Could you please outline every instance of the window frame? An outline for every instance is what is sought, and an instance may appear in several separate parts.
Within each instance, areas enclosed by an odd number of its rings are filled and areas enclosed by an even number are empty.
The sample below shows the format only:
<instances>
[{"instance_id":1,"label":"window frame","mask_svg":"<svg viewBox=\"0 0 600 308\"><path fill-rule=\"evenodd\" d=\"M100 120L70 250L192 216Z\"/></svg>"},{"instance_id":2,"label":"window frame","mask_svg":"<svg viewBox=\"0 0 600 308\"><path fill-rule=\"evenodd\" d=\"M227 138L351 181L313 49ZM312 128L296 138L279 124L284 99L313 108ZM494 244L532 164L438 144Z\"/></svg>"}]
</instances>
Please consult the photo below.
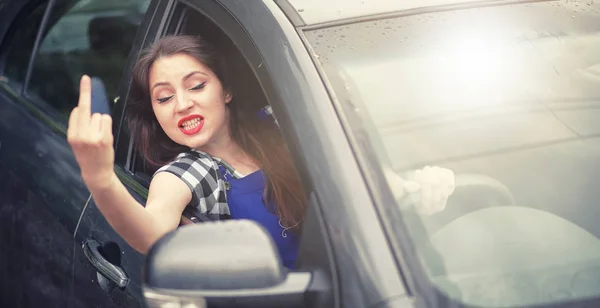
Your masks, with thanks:
<instances>
[{"instance_id":1,"label":"window frame","mask_svg":"<svg viewBox=\"0 0 600 308\"><path fill-rule=\"evenodd\" d=\"M36 94L30 91L30 84L36 60L41 46L44 40L50 25L60 21L64 15L54 16L55 10L62 5L69 7L76 5L78 0L41 0L37 1L32 1L23 5L17 9L17 16L30 16L32 11L42 6L46 6L31 49L26 69L26 73L22 82L18 82L18 87L13 86L9 82L8 86L17 92L28 109L57 132L66 137L66 134L68 118L54 107ZM4 72L6 59L10 51L9 45L13 38L5 36L14 33L24 26L24 21L20 19L14 18L4 34L2 45L0 47L0 73ZM141 30L148 28L148 19L149 14L154 15L156 4L160 0L151 0L145 13L142 22L136 31L136 37L132 43L132 47L126 60L129 61L133 53L138 52L139 38ZM123 93L123 86L128 77L128 71L125 66L117 83L117 95L114 99L115 105L118 101L121 93ZM113 132L119 132L120 125L120 121L113 121ZM113 105L112 115L114 119L117 108Z\"/></svg>"},{"instance_id":2,"label":"window frame","mask_svg":"<svg viewBox=\"0 0 600 308\"><path fill-rule=\"evenodd\" d=\"M66 121L59 120L60 117L56 111L52 109L50 105L38 99L32 98L26 91L31 75L34 61L42 39L42 36L49 22L50 17L57 0L42 0L24 4L15 10L18 17L13 19L2 39L2 53L0 57L2 72L4 72L7 56L10 52L9 46L14 37L9 37L16 33L24 24L25 20L18 18L24 16L29 17L34 10L42 6L46 6L39 26L35 32L36 34L26 67L26 72L23 80L15 83L10 82L6 83L7 87L15 91L20 98L20 102L31 112L38 118L56 132L66 137L66 133L67 125Z\"/></svg>"},{"instance_id":3,"label":"window frame","mask_svg":"<svg viewBox=\"0 0 600 308\"><path fill-rule=\"evenodd\" d=\"M19 94L27 104L30 110L58 132L66 137L67 124L68 120L52 106L34 93L28 91L32 76L35 62L46 32L53 16L54 10L63 3L73 2L78 0L43 0L31 5L35 8L46 5L45 11L42 17L42 20L37 30L36 36L29 58L24 79L17 90ZM19 12L19 14L23 13L30 6L24 5ZM22 26L21 22L16 20L14 22ZM60 21L62 16L55 20Z\"/></svg>"},{"instance_id":4,"label":"window frame","mask_svg":"<svg viewBox=\"0 0 600 308\"><path fill-rule=\"evenodd\" d=\"M271 79L265 86L274 88L266 90L282 103L273 106L287 141L293 140L292 152L296 162L301 161L306 164L306 172L315 183L314 188L318 198L318 207L326 221L325 234L338 239L329 243L327 248L332 250L337 279L341 284L333 287L342 305L361 303L366 306L376 306L393 298L410 296L402 276L402 261L395 258L387 235L384 229L371 192L367 185L373 178L366 176L360 163L334 103L335 99L326 89L324 80L318 72L313 55L302 39L302 29L294 26L290 17L285 15L278 2L264 0L254 6L243 0L219 1L238 18L255 43L255 47L269 62L254 63L253 68ZM360 273L369 273L365 277Z\"/></svg>"},{"instance_id":5,"label":"window frame","mask_svg":"<svg viewBox=\"0 0 600 308\"><path fill-rule=\"evenodd\" d=\"M6 69L7 59L12 50L11 45L16 36L17 32L26 24L26 20L31 16L36 9L45 6L39 26L34 31L36 38L34 38L33 42L25 70L26 70L23 81L19 81L19 87L10 86L21 95L24 88L23 85L28 76L29 68L34 49L36 46L37 37L40 31L44 26L44 17L48 12L50 5L50 0L41 0L39 1L30 1L18 6L13 6L7 5L2 13L8 15L14 15L14 17L8 24L1 34L0 53L0 73L4 74Z\"/></svg>"}]
</instances>

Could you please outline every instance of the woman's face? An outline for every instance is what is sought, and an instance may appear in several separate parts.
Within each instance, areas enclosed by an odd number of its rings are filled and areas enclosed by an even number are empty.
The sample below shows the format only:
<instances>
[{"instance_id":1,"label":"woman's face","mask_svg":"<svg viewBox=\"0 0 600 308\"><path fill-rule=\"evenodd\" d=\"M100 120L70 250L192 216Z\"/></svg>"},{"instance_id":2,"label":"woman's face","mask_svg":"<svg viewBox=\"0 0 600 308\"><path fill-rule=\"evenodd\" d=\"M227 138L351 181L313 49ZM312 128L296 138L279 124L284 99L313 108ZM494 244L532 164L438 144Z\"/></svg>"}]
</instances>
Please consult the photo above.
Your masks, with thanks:
<instances>
[{"instance_id":1,"label":"woman's face","mask_svg":"<svg viewBox=\"0 0 600 308\"><path fill-rule=\"evenodd\" d=\"M171 56L159 58L150 68L149 81L150 96L152 101L152 106L156 117L160 125L169 138L179 144L205 151L222 143L229 135L227 122L228 114L226 106L231 100L231 95L224 90L219 80L213 71L193 57L186 54L176 54Z\"/></svg>"}]
</instances>

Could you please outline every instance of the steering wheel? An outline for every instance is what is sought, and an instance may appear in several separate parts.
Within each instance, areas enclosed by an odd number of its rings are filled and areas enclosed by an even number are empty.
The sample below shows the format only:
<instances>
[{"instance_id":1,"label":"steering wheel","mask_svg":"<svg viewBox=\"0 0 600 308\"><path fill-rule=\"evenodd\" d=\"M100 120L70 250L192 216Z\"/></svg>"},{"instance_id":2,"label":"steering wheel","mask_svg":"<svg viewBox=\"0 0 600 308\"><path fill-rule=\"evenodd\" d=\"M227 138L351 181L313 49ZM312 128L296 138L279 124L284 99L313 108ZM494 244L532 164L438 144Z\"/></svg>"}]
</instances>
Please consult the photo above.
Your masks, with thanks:
<instances>
[{"instance_id":1,"label":"steering wheel","mask_svg":"<svg viewBox=\"0 0 600 308\"><path fill-rule=\"evenodd\" d=\"M455 189L453 194L449 196L445 209L437 213L430 215L418 215L418 219L423 225L424 231L428 234L433 234L446 225L458 218L475 211L485 208L497 206L514 205L515 203L513 195L505 185L499 181L489 176L480 174L457 174L455 177ZM416 213L414 210L417 205L413 204L408 197L398 200L400 206L403 210Z\"/></svg>"},{"instance_id":2,"label":"steering wheel","mask_svg":"<svg viewBox=\"0 0 600 308\"><path fill-rule=\"evenodd\" d=\"M561 217L545 211L523 206L516 206L512 195L506 186L491 177L473 174L462 174L455 177L456 188L444 210L430 216L417 215L415 211L405 211L405 219L419 255L434 286L449 297L476 306L505 306L519 307L556 301L559 295L565 300L599 296L600 276L600 240L579 226Z\"/></svg>"},{"instance_id":3,"label":"steering wheel","mask_svg":"<svg viewBox=\"0 0 600 308\"><path fill-rule=\"evenodd\" d=\"M475 306L500 307L522 307L566 300L578 300L600 296L600 239L574 223L556 215L539 209L521 206L506 206L481 209L454 220L430 237L430 249L421 251L428 268L434 268L429 274L433 284L446 295Z\"/></svg>"},{"instance_id":4,"label":"steering wheel","mask_svg":"<svg viewBox=\"0 0 600 308\"><path fill-rule=\"evenodd\" d=\"M443 275L446 271L442 256L436 250L432 245L431 236L447 225L459 218L482 209L500 206L510 206L515 204L513 195L503 183L491 177L480 174L455 174L455 191L449 196L445 209L432 215L419 215L415 209L417 205L412 202L410 197L397 200L398 204L403 211L403 219L418 251L432 274L437 275Z\"/></svg>"}]
</instances>

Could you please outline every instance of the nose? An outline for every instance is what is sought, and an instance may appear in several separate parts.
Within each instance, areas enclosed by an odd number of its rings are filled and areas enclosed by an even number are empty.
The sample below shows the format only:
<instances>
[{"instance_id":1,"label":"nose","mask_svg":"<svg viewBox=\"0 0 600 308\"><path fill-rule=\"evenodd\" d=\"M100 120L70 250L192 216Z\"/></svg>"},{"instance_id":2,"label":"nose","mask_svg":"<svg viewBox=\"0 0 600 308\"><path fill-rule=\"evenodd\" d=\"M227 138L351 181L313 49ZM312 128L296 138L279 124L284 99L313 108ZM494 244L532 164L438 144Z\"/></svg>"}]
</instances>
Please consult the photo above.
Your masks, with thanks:
<instances>
[{"instance_id":1,"label":"nose","mask_svg":"<svg viewBox=\"0 0 600 308\"><path fill-rule=\"evenodd\" d=\"M185 95L178 95L177 98L176 111L180 113L188 110L192 108L194 104L193 100L189 96L184 94Z\"/></svg>"}]
</instances>

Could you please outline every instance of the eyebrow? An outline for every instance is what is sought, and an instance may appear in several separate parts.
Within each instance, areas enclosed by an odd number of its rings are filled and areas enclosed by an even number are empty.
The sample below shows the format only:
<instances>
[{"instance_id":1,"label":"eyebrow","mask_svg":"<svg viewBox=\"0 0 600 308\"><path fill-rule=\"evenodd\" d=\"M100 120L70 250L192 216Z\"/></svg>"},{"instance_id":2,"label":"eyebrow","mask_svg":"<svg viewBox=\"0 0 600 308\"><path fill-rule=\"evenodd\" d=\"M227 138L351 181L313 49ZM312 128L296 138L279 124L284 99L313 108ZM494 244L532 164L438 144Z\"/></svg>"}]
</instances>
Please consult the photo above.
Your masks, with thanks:
<instances>
[{"instance_id":1,"label":"eyebrow","mask_svg":"<svg viewBox=\"0 0 600 308\"><path fill-rule=\"evenodd\" d=\"M188 79L194 75L197 74L205 75L203 76L209 77L208 75L200 71L192 71L184 76L182 79L182 81L184 81ZM151 91L155 88L159 86L163 86L168 85L170 84L167 82L160 82L156 83L152 86Z\"/></svg>"}]
</instances>

